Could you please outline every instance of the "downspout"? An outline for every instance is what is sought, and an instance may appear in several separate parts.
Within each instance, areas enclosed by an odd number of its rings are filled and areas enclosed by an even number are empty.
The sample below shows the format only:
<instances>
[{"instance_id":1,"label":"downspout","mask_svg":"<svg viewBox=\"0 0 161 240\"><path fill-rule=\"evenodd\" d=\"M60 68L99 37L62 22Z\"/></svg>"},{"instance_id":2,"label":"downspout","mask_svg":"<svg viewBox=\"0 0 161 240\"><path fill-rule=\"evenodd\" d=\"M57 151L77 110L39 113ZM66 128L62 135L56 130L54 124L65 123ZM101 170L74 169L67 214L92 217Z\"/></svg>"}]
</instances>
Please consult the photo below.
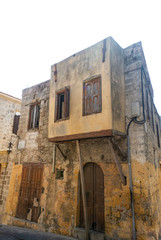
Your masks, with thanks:
<instances>
[{"instance_id":1,"label":"downspout","mask_svg":"<svg viewBox=\"0 0 161 240\"><path fill-rule=\"evenodd\" d=\"M127 129L127 142L128 158L129 174L130 191L131 203L132 219L132 232L133 238L131 239L136 240L136 236L135 223L135 219L134 204L133 191L132 176L131 160L130 146L130 142L129 129L131 124L134 120L134 117L129 123Z\"/></svg>"},{"instance_id":2,"label":"downspout","mask_svg":"<svg viewBox=\"0 0 161 240\"><path fill-rule=\"evenodd\" d=\"M129 123L127 127L127 142L128 158L129 174L130 191L131 201L132 220L132 232L133 240L136 240L136 234L135 223L135 219L134 202L133 191L132 174L131 160L130 143L130 137L129 132L130 126L132 123L133 122L137 124L144 124L146 119L145 118L145 111L144 98L143 81L143 72L144 70L142 66L141 68L141 84L142 98L143 114L143 120L137 120L137 117L132 118Z\"/></svg>"}]
</instances>

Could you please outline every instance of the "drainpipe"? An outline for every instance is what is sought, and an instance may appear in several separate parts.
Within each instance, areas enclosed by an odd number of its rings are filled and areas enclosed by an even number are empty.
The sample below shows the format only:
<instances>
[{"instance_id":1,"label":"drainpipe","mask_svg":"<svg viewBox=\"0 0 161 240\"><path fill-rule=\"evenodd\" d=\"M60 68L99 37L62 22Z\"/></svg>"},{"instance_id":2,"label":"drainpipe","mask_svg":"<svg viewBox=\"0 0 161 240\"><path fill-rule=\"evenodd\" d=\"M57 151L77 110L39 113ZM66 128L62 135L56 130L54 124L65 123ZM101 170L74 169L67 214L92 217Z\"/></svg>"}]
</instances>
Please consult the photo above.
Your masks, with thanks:
<instances>
[{"instance_id":1,"label":"drainpipe","mask_svg":"<svg viewBox=\"0 0 161 240\"><path fill-rule=\"evenodd\" d=\"M130 189L131 203L132 219L132 234L133 238L131 239L136 240L136 236L135 223L135 219L134 204L133 191L132 176L131 160L130 146L130 142L129 129L131 124L134 120L134 117L129 123L127 129L127 143L128 155L128 159L129 173L129 177Z\"/></svg>"}]
</instances>

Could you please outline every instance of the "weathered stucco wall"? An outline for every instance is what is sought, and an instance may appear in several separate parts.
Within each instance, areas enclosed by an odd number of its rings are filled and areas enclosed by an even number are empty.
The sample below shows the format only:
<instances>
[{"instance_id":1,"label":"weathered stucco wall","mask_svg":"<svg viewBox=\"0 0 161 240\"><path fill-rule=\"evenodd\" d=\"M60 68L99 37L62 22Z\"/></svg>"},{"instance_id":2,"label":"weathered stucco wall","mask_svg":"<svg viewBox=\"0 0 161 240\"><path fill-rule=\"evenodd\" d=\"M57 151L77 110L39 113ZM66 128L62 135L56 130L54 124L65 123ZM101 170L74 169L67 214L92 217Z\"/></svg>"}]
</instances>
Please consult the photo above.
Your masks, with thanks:
<instances>
[{"instance_id":1,"label":"weathered stucco wall","mask_svg":"<svg viewBox=\"0 0 161 240\"><path fill-rule=\"evenodd\" d=\"M19 99L17 99L6 94L0 93L0 137L0 151L7 150L8 148L8 143L10 142L12 133L13 126L14 116L16 113L16 112L20 112L21 108L21 100Z\"/></svg>"},{"instance_id":2,"label":"weathered stucco wall","mask_svg":"<svg viewBox=\"0 0 161 240\"><path fill-rule=\"evenodd\" d=\"M1 92L0 93L0 223L2 219L2 215L6 201L7 197L10 180L10 177L12 169L12 161L10 161L10 157L8 151L9 144L11 141L12 145L12 149L14 149L18 146L16 145L17 141L17 135L13 134L14 115L18 113L20 113L21 107L21 100Z\"/></svg>"},{"instance_id":3,"label":"weathered stucco wall","mask_svg":"<svg viewBox=\"0 0 161 240\"><path fill-rule=\"evenodd\" d=\"M120 46L116 44L112 38L106 38L105 49L105 62L102 62L102 55L104 42L102 41L93 46L82 51L57 64L56 63L57 72L56 83L54 73L55 65L52 66L51 71L50 94L49 126L49 138L79 134L95 132L112 129L124 132L124 89L123 66L123 51ZM83 116L83 81L94 78L94 76L101 76L102 88L101 86L102 104L102 110L100 113ZM66 87L70 87L70 110L69 119L54 122L55 108L55 91L65 88ZM111 86L111 80L115 86L116 87ZM113 92L113 94L111 98L111 88ZM117 113L121 111L121 115ZM115 104L113 100L117 101Z\"/></svg>"},{"instance_id":4,"label":"weathered stucco wall","mask_svg":"<svg viewBox=\"0 0 161 240\"><path fill-rule=\"evenodd\" d=\"M5 208L5 215L3 221L5 223L7 223L7 217L8 215L15 216L17 207L20 186L22 173L22 165L17 165L13 164L11 178L10 176L10 181L9 192L7 198L7 202Z\"/></svg>"},{"instance_id":5,"label":"weathered stucco wall","mask_svg":"<svg viewBox=\"0 0 161 240\"><path fill-rule=\"evenodd\" d=\"M120 132L125 133L125 105L124 100L125 102L124 91L124 57L123 50L116 42L111 39L110 46L110 66L111 66L110 70L111 78L111 95L112 115L112 129L113 129Z\"/></svg>"}]
</instances>

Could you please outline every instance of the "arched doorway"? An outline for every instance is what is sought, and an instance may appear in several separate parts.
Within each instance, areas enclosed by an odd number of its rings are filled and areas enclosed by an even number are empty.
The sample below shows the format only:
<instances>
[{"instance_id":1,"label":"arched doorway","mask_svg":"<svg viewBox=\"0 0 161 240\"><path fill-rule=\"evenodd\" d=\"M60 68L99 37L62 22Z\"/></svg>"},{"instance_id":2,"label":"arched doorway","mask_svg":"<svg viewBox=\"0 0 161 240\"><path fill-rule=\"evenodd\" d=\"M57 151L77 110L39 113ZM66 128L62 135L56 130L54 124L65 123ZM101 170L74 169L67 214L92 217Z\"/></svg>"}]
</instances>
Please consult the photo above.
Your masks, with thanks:
<instances>
[{"instance_id":1,"label":"arched doorway","mask_svg":"<svg viewBox=\"0 0 161 240\"><path fill-rule=\"evenodd\" d=\"M104 176L102 170L97 164L93 163L88 163L83 167L85 182L86 195L87 201L87 213L88 217L89 229L91 229L97 231L104 231ZM84 219L83 206L81 188L80 191L80 227L85 227L84 224Z\"/></svg>"}]
</instances>

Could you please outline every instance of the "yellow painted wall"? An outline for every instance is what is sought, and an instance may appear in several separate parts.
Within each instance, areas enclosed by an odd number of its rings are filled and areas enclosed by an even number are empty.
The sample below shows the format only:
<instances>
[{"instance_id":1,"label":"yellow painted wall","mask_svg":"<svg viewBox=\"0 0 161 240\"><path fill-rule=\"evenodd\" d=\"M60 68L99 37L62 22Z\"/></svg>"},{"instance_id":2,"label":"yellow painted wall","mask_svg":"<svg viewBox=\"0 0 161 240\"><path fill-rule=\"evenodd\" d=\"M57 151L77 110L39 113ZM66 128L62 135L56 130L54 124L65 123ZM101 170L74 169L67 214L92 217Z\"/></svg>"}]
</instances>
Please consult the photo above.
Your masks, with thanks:
<instances>
[{"instance_id":1,"label":"yellow painted wall","mask_svg":"<svg viewBox=\"0 0 161 240\"><path fill-rule=\"evenodd\" d=\"M103 40L95 45L80 52L57 64L57 82L54 81L54 66L51 67L50 97L49 116L49 138L77 134L113 129L121 132L125 132L124 121L124 94L123 87L124 83L123 74L123 53L121 47L117 44L116 44L112 38L106 38L106 55L104 64L102 61L102 56ZM86 116L82 116L83 92L83 82L86 80L99 75L101 76L102 86L102 113L93 114ZM70 113L69 120L63 120L54 122L55 104L55 92L68 86L70 86ZM113 71L112 78L114 82L113 87L111 84L111 71ZM118 106L112 105L117 98ZM111 90L115 91L117 88L117 92L111 96ZM121 115L113 114L116 112L121 113ZM113 121L112 116L116 118ZM117 67L114 67L115 63Z\"/></svg>"},{"instance_id":2,"label":"yellow painted wall","mask_svg":"<svg viewBox=\"0 0 161 240\"><path fill-rule=\"evenodd\" d=\"M7 197L7 201L5 206L3 223L6 224L7 222L7 215L11 216L15 216L16 212L17 204L18 202L19 192L21 181L22 169L22 165L17 165L13 164L13 167L10 181L9 192Z\"/></svg>"}]
</instances>

